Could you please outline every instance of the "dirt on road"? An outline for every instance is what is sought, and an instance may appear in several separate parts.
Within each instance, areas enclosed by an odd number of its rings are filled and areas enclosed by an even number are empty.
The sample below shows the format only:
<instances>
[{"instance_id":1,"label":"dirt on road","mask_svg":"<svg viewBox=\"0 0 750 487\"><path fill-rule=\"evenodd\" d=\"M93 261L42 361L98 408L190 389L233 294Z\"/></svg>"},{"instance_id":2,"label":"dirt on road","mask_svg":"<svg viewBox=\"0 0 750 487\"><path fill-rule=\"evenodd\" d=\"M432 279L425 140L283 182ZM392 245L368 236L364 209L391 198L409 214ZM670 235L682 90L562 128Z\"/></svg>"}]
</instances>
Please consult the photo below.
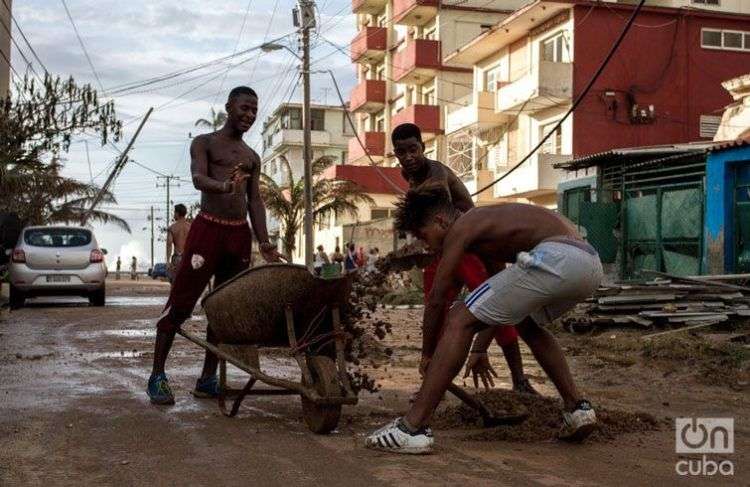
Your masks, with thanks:
<instances>
[{"instance_id":1,"label":"dirt on road","mask_svg":"<svg viewBox=\"0 0 750 487\"><path fill-rule=\"evenodd\" d=\"M151 365L155 320L165 302L169 286L159 282L108 282L108 305L100 309L74 298L35 299L0 324L0 485L297 485L332 486L369 485L670 485L687 480L674 472L677 461L700 459L700 455L676 455L674 417L734 417L734 453L708 459L732 461L735 476L691 477L693 484L750 485L750 390L748 383L746 345L729 341L749 328L707 332L646 344L640 331L611 330L589 335L574 335L554 330L565 349L579 386L598 409L605 429L592 441L576 446L556 441L553 433L559 423L556 392L523 344L522 349L527 375L534 387L548 399L519 397L506 392L493 392L498 408L521 404L531 414L527 423L486 430L452 397L446 397L434 424L437 448L433 455L414 457L373 452L363 448L365 434L405 411L419 384L418 371L421 310L379 310L371 319L386 319L394 328L382 344L394 353L374 353L364 366L381 384L378 393L362 393L359 405L345 408L339 428L332 435L316 436L302 422L300 400L294 397L260 397L246 399L237 418L222 417L214 401L195 399L190 393L202 364L203 350L178 337L166 368L177 399L173 407L153 407L144 392ZM262 353L261 366L275 374L299 378L294 360L279 350ZM499 349L494 348L492 360L499 373L498 389L510 389L510 378ZM206 327L199 308L186 326L197 331ZM247 376L233 368L230 377L235 385L243 384Z\"/></svg>"}]
</instances>

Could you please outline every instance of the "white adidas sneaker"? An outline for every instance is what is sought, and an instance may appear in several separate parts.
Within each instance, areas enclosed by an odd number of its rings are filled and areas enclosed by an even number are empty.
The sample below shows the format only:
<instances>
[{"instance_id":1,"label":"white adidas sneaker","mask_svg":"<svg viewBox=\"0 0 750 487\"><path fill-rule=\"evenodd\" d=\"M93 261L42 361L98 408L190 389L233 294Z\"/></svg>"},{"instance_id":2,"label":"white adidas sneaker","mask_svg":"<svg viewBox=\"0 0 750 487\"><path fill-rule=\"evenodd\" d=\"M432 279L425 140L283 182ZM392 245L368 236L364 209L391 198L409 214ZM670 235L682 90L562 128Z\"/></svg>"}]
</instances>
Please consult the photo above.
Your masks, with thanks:
<instances>
[{"instance_id":1,"label":"white adidas sneaker","mask_svg":"<svg viewBox=\"0 0 750 487\"><path fill-rule=\"evenodd\" d=\"M414 433L410 433L402 424L401 418L398 418L390 423L374 432L366 438L365 446L368 448L383 451L406 454L427 454L431 453L434 440L430 427L425 427Z\"/></svg>"},{"instance_id":2,"label":"white adidas sneaker","mask_svg":"<svg viewBox=\"0 0 750 487\"><path fill-rule=\"evenodd\" d=\"M585 400L582 400L577 403L575 411L569 412L563 412L563 424L558 436L559 439L572 442L580 442L586 439L592 433L597 429L597 421L595 412L589 402Z\"/></svg>"}]
</instances>

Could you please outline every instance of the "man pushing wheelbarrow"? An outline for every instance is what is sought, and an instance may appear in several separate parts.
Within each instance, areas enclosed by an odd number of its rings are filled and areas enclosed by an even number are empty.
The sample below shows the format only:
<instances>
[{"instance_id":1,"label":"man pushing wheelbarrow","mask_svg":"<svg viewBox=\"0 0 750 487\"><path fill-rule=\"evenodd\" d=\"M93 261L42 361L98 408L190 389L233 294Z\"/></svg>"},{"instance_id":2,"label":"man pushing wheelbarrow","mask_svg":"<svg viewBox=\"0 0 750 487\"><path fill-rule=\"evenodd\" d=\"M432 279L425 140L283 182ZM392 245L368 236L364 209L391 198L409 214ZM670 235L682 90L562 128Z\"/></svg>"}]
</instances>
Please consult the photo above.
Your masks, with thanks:
<instances>
[{"instance_id":1,"label":"man pushing wheelbarrow","mask_svg":"<svg viewBox=\"0 0 750 487\"><path fill-rule=\"evenodd\" d=\"M163 405L174 404L174 396L165 373L165 364L176 333L184 321L189 318L196 303L212 276L217 286L249 267L252 241L252 236L247 220L248 214L259 245L260 253L267 262L278 262L281 256L268 239L265 210L259 191L260 157L242 141L243 134L248 131L255 121L258 109L258 96L251 88L241 86L231 90L226 104L227 122L218 131L196 137L191 144L191 172L195 188L201 191L201 210L190 228L183 257L176 274L167 304L158 321L152 373L149 379L147 391L152 403ZM197 397L219 397L219 386L216 374L218 361L215 355L207 349L203 369L193 393ZM213 344L214 338L210 326L207 332L207 341Z\"/></svg>"}]
</instances>

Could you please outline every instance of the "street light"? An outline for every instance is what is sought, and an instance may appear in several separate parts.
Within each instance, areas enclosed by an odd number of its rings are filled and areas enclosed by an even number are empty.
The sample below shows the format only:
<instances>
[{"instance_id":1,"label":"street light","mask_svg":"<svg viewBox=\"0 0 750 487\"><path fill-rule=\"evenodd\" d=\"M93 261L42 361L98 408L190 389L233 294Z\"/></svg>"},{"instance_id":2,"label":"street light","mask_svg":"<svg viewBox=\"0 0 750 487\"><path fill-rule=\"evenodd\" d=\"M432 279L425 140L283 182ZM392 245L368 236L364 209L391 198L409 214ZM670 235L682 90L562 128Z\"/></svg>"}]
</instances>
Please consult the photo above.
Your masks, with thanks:
<instances>
[{"instance_id":1,"label":"street light","mask_svg":"<svg viewBox=\"0 0 750 487\"><path fill-rule=\"evenodd\" d=\"M299 55L286 45L276 43L272 43L268 42L270 43L265 43L260 46L260 48L263 52L267 53L280 50L285 49L297 58L297 59L302 60L302 59Z\"/></svg>"}]
</instances>

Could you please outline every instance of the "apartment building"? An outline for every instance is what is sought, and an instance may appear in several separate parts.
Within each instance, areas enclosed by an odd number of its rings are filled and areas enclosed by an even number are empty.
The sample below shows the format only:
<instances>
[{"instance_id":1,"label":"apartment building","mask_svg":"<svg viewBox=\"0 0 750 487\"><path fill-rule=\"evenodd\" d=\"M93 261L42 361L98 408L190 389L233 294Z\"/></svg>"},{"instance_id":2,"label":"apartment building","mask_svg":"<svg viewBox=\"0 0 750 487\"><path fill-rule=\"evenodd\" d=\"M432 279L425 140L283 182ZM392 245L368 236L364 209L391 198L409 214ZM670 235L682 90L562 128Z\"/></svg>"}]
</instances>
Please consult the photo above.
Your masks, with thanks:
<instances>
[{"instance_id":1,"label":"apartment building","mask_svg":"<svg viewBox=\"0 0 750 487\"><path fill-rule=\"evenodd\" d=\"M374 204L360 204L356 215L336 215L315 224L315 245L323 245L328 253L354 238L368 248L392 240L392 227L381 228L378 222L389 217L397 196L407 187L397 168L376 168L369 166L347 166L348 152L353 134L344 109L339 106L333 106L313 104L311 108L313 159L325 156L333 158L337 162L323 174L324 178L349 180L355 182L374 200ZM304 174L303 153L302 106L298 103L283 103L264 122L262 134L262 158L263 172L274 179L280 186L286 184L288 176L287 165L282 161L282 157L288 161L294 179L299 180ZM297 247L293 257L295 262L304 264L304 234L301 230L297 235ZM269 233L278 234L280 223L269 214L268 221ZM372 232L375 228L379 229L377 235Z\"/></svg>"},{"instance_id":2,"label":"apartment building","mask_svg":"<svg viewBox=\"0 0 750 487\"><path fill-rule=\"evenodd\" d=\"M526 201L550 207L556 206L556 188L561 174L552 166L567 159L623 147L666 144L713 139L724 107L732 101L720 81L746 73L750 58L750 2L739 0L654 0L647 3L622 45L580 106L531 158L507 177L476 197L479 204L497 201ZM594 2L581 0L537 0L528 3L443 58L443 65L473 68L473 91L455 104L444 105L446 161L462 177L471 191L485 186L517 164L556 125L595 72L630 15L635 1Z\"/></svg>"},{"instance_id":3,"label":"apartment building","mask_svg":"<svg viewBox=\"0 0 750 487\"><path fill-rule=\"evenodd\" d=\"M441 61L445 55L456 50L508 15L523 4L523 0L352 0L352 7L356 17L358 33L351 44L351 57L357 72L358 84L351 93L350 107L357 120L357 129L366 151L361 146L356 139L350 140L349 163L358 165L375 163L386 165L395 165L388 135L394 126L408 122L415 123L422 128L428 157L442 159L445 155L445 123L441 107L472 93L472 70L470 66L448 66Z\"/></svg>"}]
</instances>

